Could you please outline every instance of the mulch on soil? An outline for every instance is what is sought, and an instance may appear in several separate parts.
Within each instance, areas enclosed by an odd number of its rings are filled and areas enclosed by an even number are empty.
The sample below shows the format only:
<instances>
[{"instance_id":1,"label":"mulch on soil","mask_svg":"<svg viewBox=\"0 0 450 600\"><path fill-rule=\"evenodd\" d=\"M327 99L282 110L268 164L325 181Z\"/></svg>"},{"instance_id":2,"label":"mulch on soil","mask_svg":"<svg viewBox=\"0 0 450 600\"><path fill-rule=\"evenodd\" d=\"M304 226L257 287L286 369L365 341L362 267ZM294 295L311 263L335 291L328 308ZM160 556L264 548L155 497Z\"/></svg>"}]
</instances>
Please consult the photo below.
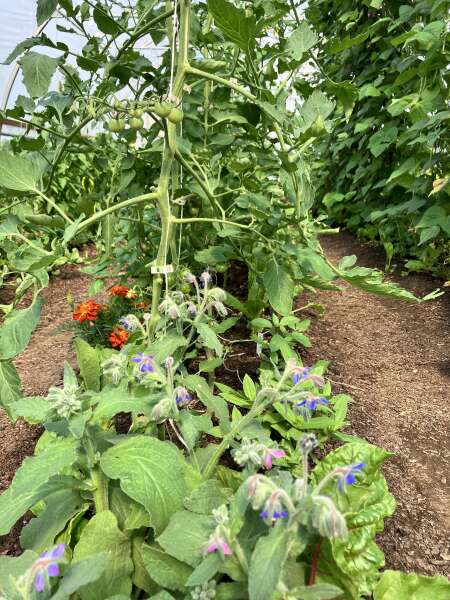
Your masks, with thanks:
<instances>
[{"instance_id":1,"label":"mulch on soil","mask_svg":"<svg viewBox=\"0 0 450 600\"><path fill-rule=\"evenodd\" d=\"M311 297L300 296L299 307L311 299L325 305L328 311L322 316L312 315L311 337L314 347L303 352L305 365L321 358L331 360L329 375L333 380L335 393L351 393L355 402L351 405L347 432L356 434L395 453L384 469L391 491L397 499L397 510L378 540L385 552L387 567L429 574L450 574L450 551L447 545L450 531L448 461L450 453L448 395L449 384L448 345L450 329L449 316L450 300L448 296L423 305L415 305L377 298L343 284L343 294L321 291ZM80 302L85 298L91 278L80 273L76 267L66 265L58 277L53 277L44 295L45 302L40 324L24 354L15 361L27 395L45 395L49 387L62 381L64 360L74 361L70 332L53 335L57 328L72 317L66 298L69 292ZM0 492L6 488L25 457L33 452L40 429L19 421L14 427L0 411L0 465ZM346 255L356 253L362 265L383 267L383 257L379 250L360 244L349 234L323 239L323 244L332 262ZM222 369L221 377L235 383L248 371L253 375L257 364L246 344L236 344ZM413 275L403 278L392 275L406 288L422 296L436 287L436 282L427 276ZM20 524L0 542L0 554L20 554L18 540Z\"/></svg>"}]
</instances>

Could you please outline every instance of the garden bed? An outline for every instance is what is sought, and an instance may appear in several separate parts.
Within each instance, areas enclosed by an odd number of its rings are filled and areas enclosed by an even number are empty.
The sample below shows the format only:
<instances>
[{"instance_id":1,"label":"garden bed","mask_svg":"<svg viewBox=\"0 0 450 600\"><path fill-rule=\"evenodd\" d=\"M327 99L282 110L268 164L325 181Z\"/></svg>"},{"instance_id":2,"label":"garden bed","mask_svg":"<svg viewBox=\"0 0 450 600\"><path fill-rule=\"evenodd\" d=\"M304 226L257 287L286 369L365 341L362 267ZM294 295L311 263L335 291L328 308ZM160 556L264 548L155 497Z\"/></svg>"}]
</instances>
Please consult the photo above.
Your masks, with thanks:
<instances>
[{"instance_id":1,"label":"garden bed","mask_svg":"<svg viewBox=\"0 0 450 600\"><path fill-rule=\"evenodd\" d=\"M329 373L335 392L350 393L355 400L350 409L348 431L396 453L383 469L397 501L398 509L379 538L388 567L429 574L450 575L448 513L445 508L449 490L445 472L446 456L449 446L449 416L443 400L449 381L447 358L450 329L448 321L449 295L420 306L378 298L346 286L343 293L320 291L312 298L327 307L323 316L312 315L312 348L302 352L307 365L322 357L331 361ZM39 325L25 354L15 360L27 395L44 395L49 387L62 380L63 361L74 359L70 344L71 334L67 332L54 335L54 331L72 316L66 297L70 292L78 302L85 298L91 279L69 265L53 280L44 295L46 300ZM3 467L0 483L0 491L6 489L25 456L32 453L40 429L19 421L14 427L2 413L0 419L1 443L0 458ZM363 265L380 266L383 258L377 249L360 245L351 235L343 234L322 241L333 263L344 255L356 253ZM245 346L238 345L225 364L229 385L241 380L249 367ZM436 287L436 281L425 276L415 275L401 278L394 275L394 279L421 296ZM20 554L18 539L20 525L8 536L4 537L0 545L0 554ZM306 304L303 294L300 305ZM254 360L250 367L254 372Z\"/></svg>"}]
</instances>

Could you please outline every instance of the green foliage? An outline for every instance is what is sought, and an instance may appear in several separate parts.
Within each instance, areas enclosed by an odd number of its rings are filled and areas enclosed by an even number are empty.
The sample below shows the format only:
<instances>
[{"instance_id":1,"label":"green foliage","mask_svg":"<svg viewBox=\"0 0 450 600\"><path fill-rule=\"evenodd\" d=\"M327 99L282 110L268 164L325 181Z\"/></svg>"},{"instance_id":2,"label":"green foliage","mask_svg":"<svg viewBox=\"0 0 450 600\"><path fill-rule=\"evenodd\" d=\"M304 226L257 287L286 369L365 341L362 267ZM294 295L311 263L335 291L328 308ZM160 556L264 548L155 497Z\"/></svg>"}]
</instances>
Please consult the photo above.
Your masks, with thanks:
<instances>
[{"instance_id":1,"label":"green foliage","mask_svg":"<svg viewBox=\"0 0 450 600\"><path fill-rule=\"evenodd\" d=\"M289 532L280 527L276 527L266 536L259 539L257 543L250 563L249 576L249 596L250 600L270 600L273 596L280 578L283 566L288 556L291 537Z\"/></svg>"},{"instance_id":2,"label":"green foliage","mask_svg":"<svg viewBox=\"0 0 450 600\"><path fill-rule=\"evenodd\" d=\"M382 574L379 582L374 591L374 600L426 600L430 598L437 600L444 600L449 597L450 589L450 582L445 578L440 576L432 577L421 576L414 573L404 573L390 570L386 570Z\"/></svg>"},{"instance_id":3,"label":"green foliage","mask_svg":"<svg viewBox=\"0 0 450 600\"><path fill-rule=\"evenodd\" d=\"M48 491L44 486L52 477L60 473L64 468L73 464L76 458L77 442L72 439L59 439L48 445L42 452L35 456L26 458L16 473L11 485L0 497L0 535L6 534L18 519L37 502L47 495Z\"/></svg>"},{"instance_id":4,"label":"green foliage","mask_svg":"<svg viewBox=\"0 0 450 600\"><path fill-rule=\"evenodd\" d=\"M129 597L132 587L131 576L133 569L133 564L131 558L131 546L129 538L118 529L116 516L109 511L103 511L93 517L86 525L77 544L74 549L73 560L74 566L83 560L105 550L107 554L107 562L99 579L82 587L79 593L82 600L100 600L116 594Z\"/></svg>"},{"instance_id":5,"label":"green foliage","mask_svg":"<svg viewBox=\"0 0 450 600\"><path fill-rule=\"evenodd\" d=\"M376 103L383 96L389 117L383 128L374 115L359 123L355 134L368 136L367 149L371 162L384 160L399 144L402 122L424 100L424 90L388 99L380 82L371 80L361 86L346 76L327 81L321 90L303 74L302 65L325 51L329 60L343 52L352 53L379 30L351 31L359 21L359 11L345 19L346 35L323 36L322 18L313 5L310 18L302 21L292 1L232 3L225 0L177 2L177 17L169 5L146 0L128 8L115 0L76 3L69 0L38 0L37 22L44 23L58 7L74 29L66 32L86 37L82 51L75 58L66 43L54 42L45 33L19 44L7 60L19 59L28 95L4 113L37 129L37 138L17 137L0 154L0 187L4 190L6 215L0 223L2 279L16 281L15 299L2 307L6 319L0 329L0 400L13 418L21 417L44 428L33 457L25 459L10 487L0 496L0 534L4 534L29 509L35 517L22 529L21 544L27 551L16 559L0 557L0 588L9 600L29 600L43 581L47 599L125 600L145 595L158 600L216 597L219 600L325 599L343 596L351 600L372 594L385 558L373 539L395 508L380 467L389 453L339 431L346 424L349 396L333 396L325 361L304 368L298 346L311 346L306 333L310 321L297 315L311 304L293 310L295 297L303 291L338 290L337 279L385 297L418 301L411 293L383 280L381 271L356 266L356 257L344 257L337 267L329 262L316 236L323 228L322 220L313 218L312 146L316 147L332 128L331 116L342 118L339 128L349 126L361 103ZM93 237L99 254L82 270L94 277L88 295L96 296L110 277L121 277L106 303L90 299L74 308L72 323L80 377L67 362L62 387L51 387L46 398L22 398L20 382L11 360L24 350L37 324L42 303L39 294L48 283L49 269L78 259L77 245ZM247 334L245 318L260 359L258 376L244 375L241 390L225 385L222 376L234 343L250 343L233 337L236 330ZM447 229L444 175L434 187L429 205L415 226L424 243ZM424 52L435 52L445 29L432 22L390 42L393 48L417 44ZM139 51L141 39L149 34L156 44L168 38L158 67ZM345 202L347 192L332 190L325 200L330 209ZM407 174L411 163L397 165L389 178L395 184ZM57 68L63 77L59 90L48 92ZM94 139L84 136L87 125L104 125ZM28 309L16 308L27 291L34 299ZM57 49L58 59L33 51L36 47ZM325 442L347 442L327 454ZM428 94L426 107L433 108L435 96Z\"/></svg>"},{"instance_id":6,"label":"green foliage","mask_svg":"<svg viewBox=\"0 0 450 600\"><path fill-rule=\"evenodd\" d=\"M326 42L318 49L317 60L321 66L320 82L329 93L337 96L339 102L331 135L325 138L319 148L319 192L329 222L342 225L364 237L378 242L385 247L388 268L395 255L409 259L405 266L413 271L429 270L445 276L449 271L449 227L450 205L447 184L449 168L448 137L445 133L448 123L448 74L445 68L449 61L448 38L448 2L418 2L413 5L394 2L373 3L359 2L351 4L322 0L309 7L306 14ZM339 93L339 86L352 86L356 93L350 109ZM428 215L438 215L440 219L428 219Z\"/></svg>"},{"instance_id":7,"label":"green foliage","mask_svg":"<svg viewBox=\"0 0 450 600\"><path fill-rule=\"evenodd\" d=\"M132 498L143 505L150 515L152 526L157 533L161 532L169 521L172 514L182 507L183 499L186 494L185 471L186 467L179 451L174 447L155 439L142 436L125 440L115 446L104 453L101 459L101 467L105 474L112 479L119 479L123 491Z\"/></svg>"},{"instance_id":8,"label":"green foliage","mask_svg":"<svg viewBox=\"0 0 450 600\"><path fill-rule=\"evenodd\" d=\"M0 186L4 187L10 190L21 191L30 191L36 188L40 175L40 170L37 164L26 158L19 156L15 156L5 151L0 151Z\"/></svg>"}]
</instances>

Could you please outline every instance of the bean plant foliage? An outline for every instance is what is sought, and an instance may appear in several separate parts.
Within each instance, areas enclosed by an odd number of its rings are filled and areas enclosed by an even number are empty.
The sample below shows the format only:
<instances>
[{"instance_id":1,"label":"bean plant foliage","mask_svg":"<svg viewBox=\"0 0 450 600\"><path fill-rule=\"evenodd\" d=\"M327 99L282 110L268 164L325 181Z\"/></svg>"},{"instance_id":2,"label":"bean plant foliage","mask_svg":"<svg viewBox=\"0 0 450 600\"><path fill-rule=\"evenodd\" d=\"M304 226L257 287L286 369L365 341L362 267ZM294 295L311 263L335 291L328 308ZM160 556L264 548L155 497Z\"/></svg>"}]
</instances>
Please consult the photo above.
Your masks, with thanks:
<instances>
[{"instance_id":1,"label":"bean plant foliage","mask_svg":"<svg viewBox=\"0 0 450 600\"><path fill-rule=\"evenodd\" d=\"M311 4L306 14L325 41L316 54L324 71L318 73L323 87L340 99L331 136L323 136L318 154L320 165L317 171L323 208L332 223L344 224L353 231L383 244L389 267L394 255L407 258L406 268L418 271L429 270L448 277L450 226L448 122L450 116L448 96L449 30L449 2L338 2L325 0Z\"/></svg>"},{"instance_id":2,"label":"bean plant foliage","mask_svg":"<svg viewBox=\"0 0 450 600\"><path fill-rule=\"evenodd\" d=\"M308 368L300 361L299 346L308 346L308 321L293 310L294 297L305 290L338 289L337 278L376 294L416 302L420 300L398 286L385 282L380 271L355 266L356 257L345 257L338 265L330 264L316 237L325 228L310 215L314 195L308 153L335 107L330 95L303 85L302 67L319 39L311 24L299 18L294 3L281 0L230 3L224 0L163 2L139 0L134 5L102 1L38 0L37 22L41 25L57 11L66 18L56 26L64 33L86 38L81 54L75 56L68 44L50 39L44 32L17 45L5 62L19 61L27 93L5 115L20 120L39 134L15 139L0 153L0 183L5 197L0 232L4 282L15 287L14 301L1 306L5 316L0 332L0 398L9 416L44 426L33 456L26 458L0 499L0 535L5 535L30 510L33 516L20 533L21 556L0 556L0 592L6 600L33 599L125 600L129 598L180 599L316 600L373 597L386 600L423 588L432 596L449 592L447 581L380 571L385 557L373 540L396 506L379 469L390 453L344 431L350 397L332 394L324 360ZM77 247L88 239L96 241L98 258L83 269L94 277L88 299L72 307L78 370L65 363L63 384L49 389L47 397L24 397L12 359L25 349L39 318L50 270L79 257ZM232 343L225 335L240 321L244 323L261 364L256 377L246 374L238 390L219 378ZM162 46L160 61L151 62L139 49L147 39ZM94 298L112 275L118 278L105 301ZM232 294L235 274L240 272L245 292ZM85 135L88 123L97 127L95 137ZM55 92L51 86L56 72L62 78Z\"/></svg>"}]
</instances>

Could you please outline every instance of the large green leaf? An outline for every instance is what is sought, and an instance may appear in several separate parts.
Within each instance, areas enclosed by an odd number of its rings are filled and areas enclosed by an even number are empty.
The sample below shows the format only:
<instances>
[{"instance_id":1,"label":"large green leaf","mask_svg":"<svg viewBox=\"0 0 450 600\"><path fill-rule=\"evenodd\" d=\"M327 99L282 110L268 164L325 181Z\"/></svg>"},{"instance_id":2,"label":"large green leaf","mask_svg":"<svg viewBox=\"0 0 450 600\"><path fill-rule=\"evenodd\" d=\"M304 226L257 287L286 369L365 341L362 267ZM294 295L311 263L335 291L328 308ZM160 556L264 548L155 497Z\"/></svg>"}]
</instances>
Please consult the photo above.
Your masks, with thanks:
<instances>
[{"instance_id":1,"label":"large green leaf","mask_svg":"<svg viewBox=\"0 0 450 600\"><path fill-rule=\"evenodd\" d=\"M293 596L302 600L336 600L342 597L342 590L334 585L319 583L316 584L294 588L291 592Z\"/></svg>"},{"instance_id":2,"label":"large green leaf","mask_svg":"<svg viewBox=\"0 0 450 600\"><path fill-rule=\"evenodd\" d=\"M394 143L397 138L398 133L398 129L393 126L387 127L373 134L369 140L369 148L373 156L377 157L381 155L390 146Z\"/></svg>"},{"instance_id":3,"label":"large green leaf","mask_svg":"<svg viewBox=\"0 0 450 600\"><path fill-rule=\"evenodd\" d=\"M193 491L189 497L185 499L184 506L190 511L202 514L211 514L212 510L217 508L222 505L226 504L232 494L232 490L224 487L218 480L212 479L206 481Z\"/></svg>"},{"instance_id":4,"label":"large green leaf","mask_svg":"<svg viewBox=\"0 0 450 600\"><path fill-rule=\"evenodd\" d=\"M162 587L172 590L178 590L183 591L187 581L192 572L192 568L186 564L174 558L155 545L144 545L142 548L142 558L145 566L152 580Z\"/></svg>"},{"instance_id":5,"label":"large green leaf","mask_svg":"<svg viewBox=\"0 0 450 600\"><path fill-rule=\"evenodd\" d=\"M381 574L381 578L373 593L374 600L448 600L450 597L450 581L442 576L427 577L414 573L406 573L390 570L386 570Z\"/></svg>"},{"instance_id":6,"label":"large green leaf","mask_svg":"<svg viewBox=\"0 0 450 600\"><path fill-rule=\"evenodd\" d=\"M160 545L167 553L181 561L195 567L202 560L202 550L213 530L215 526L214 520L204 515L196 514L186 511L180 511L173 515L167 527L157 540Z\"/></svg>"},{"instance_id":7,"label":"large green leaf","mask_svg":"<svg viewBox=\"0 0 450 600\"><path fill-rule=\"evenodd\" d=\"M220 28L226 39L240 47L243 51L247 51L254 46L256 34L256 20L254 16L247 17L244 10L237 8L230 3L223 0L208 0L208 9L214 18L216 25Z\"/></svg>"},{"instance_id":8,"label":"large green leaf","mask_svg":"<svg viewBox=\"0 0 450 600\"><path fill-rule=\"evenodd\" d=\"M52 476L61 472L64 468L73 464L77 457L77 451L78 441L71 439L58 439L54 440L37 455L32 457L27 457L17 471L9 488L0 495L0 535L7 534L16 521L45 494L43 487Z\"/></svg>"},{"instance_id":9,"label":"large green leaf","mask_svg":"<svg viewBox=\"0 0 450 600\"><path fill-rule=\"evenodd\" d=\"M79 541L75 547L73 555L73 565L88 557L104 551L108 556L108 561L102 575L94 582L82 587L78 592L82 600L103 600L109 596L122 594L129 597L132 587L131 577L133 570L133 563L131 559L131 544L128 536L122 533L118 527L116 518L112 512L106 510L94 515L83 530Z\"/></svg>"},{"instance_id":10,"label":"large green leaf","mask_svg":"<svg viewBox=\"0 0 450 600\"><path fill-rule=\"evenodd\" d=\"M94 9L93 14L94 21L101 32L107 34L115 35L121 31L121 29L117 23L108 13L108 7L104 4L97 4Z\"/></svg>"},{"instance_id":11,"label":"large green leaf","mask_svg":"<svg viewBox=\"0 0 450 600\"><path fill-rule=\"evenodd\" d=\"M37 5L37 13L36 17L38 26L39 26L52 16L58 5L58 0L38 0Z\"/></svg>"},{"instance_id":12,"label":"large green leaf","mask_svg":"<svg viewBox=\"0 0 450 600\"><path fill-rule=\"evenodd\" d=\"M251 558L249 572L249 596L250 600L271 600L279 582L283 566L287 558L289 550L289 541L291 538L291 532L281 525L271 530L269 535L259 538Z\"/></svg>"},{"instance_id":13,"label":"large green leaf","mask_svg":"<svg viewBox=\"0 0 450 600\"><path fill-rule=\"evenodd\" d=\"M144 506L150 515L152 524L157 534L163 531L169 521L171 515L181 508L186 492L185 474L186 466L184 459L178 449L169 443L145 436L136 436L117 444L102 455L100 463L103 471L110 479L119 479L122 490L130 497Z\"/></svg>"},{"instance_id":14,"label":"large green leaf","mask_svg":"<svg viewBox=\"0 0 450 600\"><path fill-rule=\"evenodd\" d=\"M294 284L292 278L285 268L277 263L275 259L269 261L264 277L264 286L271 306L279 313L283 315L287 315L291 313L294 293Z\"/></svg>"},{"instance_id":15,"label":"large green leaf","mask_svg":"<svg viewBox=\"0 0 450 600\"><path fill-rule=\"evenodd\" d=\"M0 153L0 185L8 189L16 191L31 191L36 190L41 173L39 166L29 158L12 154L2 150Z\"/></svg>"},{"instance_id":16,"label":"large green leaf","mask_svg":"<svg viewBox=\"0 0 450 600\"><path fill-rule=\"evenodd\" d=\"M93 421L98 422L109 419L121 412L127 412L135 414L143 414L149 416L153 407L148 398L136 398L131 396L125 386L118 388L105 388L100 392L92 396L92 403L98 403L93 416Z\"/></svg>"},{"instance_id":17,"label":"large green leaf","mask_svg":"<svg viewBox=\"0 0 450 600\"><path fill-rule=\"evenodd\" d=\"M34 518L23 528L20 538L22 548L33 550L40 553L53 546L57 535L64 529L68 521L80 512L83 505L83 501L78 492L70 489L64 489L54 493L45 500L46 506L44 511Z\"/></svg>"},{"instance_id":18,"label":"large green leaf","mask_svg":"<svg viewBox=\"0 0 450 600\"><path fill-rule=\"evenodd\" d=\"M295 60L301 60L304 54L316 44L318 40L318 36L310 27L306 21L301 21L298 27L293 31L288 40L287 46L288 50Z\"/></svg>"},{"instance_id":19,"label":"large green leaf","mask_svg":"<svg viewBox=\"0 0 450 600\"><path fill-rule=\"evenodd\" d=\"M99 391L100 387L100 378L101 374L100 367L100 358L98 352L84 340L80 338L75 338L75 346L77 357L77 361L80 368L80 374L83 380L86 390Z\"/></svg>"},{"instance_id":20,"label":"large green leaf","mask_svg":"<svg viewBox=\"0 0 450 600\"><path fill-rule=\"evenodd\" d=\"M42 298L37 298L29 308L12 312L5 321L0 330L0 360L5 360L13 358L25 349L30 339L33 332L39 321L42 306L43 302Z\"/></svg>"},{"instance_id":21,"label":"large green leaf","mask_svg":"<svg viewBox=\"0 0 450 600\"><path fill-rule=\"evenodd\" d=\"M42 96L48 91L51 80L59 63L59 59L50 57L36 52L30 52L21 58L20 64L22 65L23 79L25 86L30 96L34 98Z\"/></svg>"},{"instance_id":22,"label":"large green leaf","mask_svg":"<svg viewBox=\"0 0 450 600\"><path fill-rule=\"evenodd\" d=\"M34 552L26 550L23 554L17 557L2 555L0 555L0 590L6 599L12 598L14 599L18 598L17 591L16 581L30 568L34 561L38 558L38 554Z\"/></svg>"},{"instance_id":23,"label":"large green leaf","mask_svg":"<svg viewBox=\"0 0 450 600\"><path fill-rule=\"evenodd\" d=\"M363 267L355 267L351 269L340 271L339 276L352 285L366 291L383 297L409 301L419 303L420 299L416 297L413 293L403 288L394 282L384 280L383 273L375 269Z\"/></svg>"},{"instance_id":24,"label":"large green leaf","mask_svg":"<svg viewBox=\"0 0 450 600\"><path fill-rule=\"evenodd\" d=\"M216 334L212 328L205 323L197 323L196 328L205 346L215 351L218 356L221 356L223 352L223 347Z\"/></svg>"},{"instance_id":25,"label":"large green leaf","mask_svg":"<svg viewBox=\"0 0 450 600\"><path fill-rule=\"evenodd\" d=\"M319 90L315 90L307 99L301 108L299 113L303 124L302 129L306 130L314 124L319 117L323 121L331 114L335 105L324 93Z\"/></svg>"},{"instance_id":26,"label":"large green leaf","mask_svg":"<svg viewBox=\"0 0 450 600\"><path fill-rule=\"evenodd\" d=\"M356 596L370 593L376 573L384 564L384 555L374 542L375 535L383 529L384 519L393 514L395 507L395 500L388 490L386 482L379 470L382 463L390 456L389 452L367 443L354 442L346 444L329 453L313 470L312 479L315 484L335 468L364 462L364 466L357 478L357 483L346 487L344 492L340 493L335 482L331 482L325 489L325 493L331 497L345 516L349 531L348 540L334 539L326 543L319 565L319 572L327 573L334 570L337 582Z\"/></svg>"},{"instance_id":27,"label":"large green leaf","mask_svg":"<svg viewBox=\"0 0 450 600\"><path fill-rule=\"evenodd\" d=\"M51 600L65 600L73 596L72 594L88 584L98 581L104 572L109 562L108 556L106 552L102 552L93 554L78 562L71 564L64 572L64 574L59 583L57 592L51 598Z\"/></svg>"},{"instance_id":28,"label":"large green leaf","mask_svg":"<svg viewBox=\"0 0 450 600\"><path fill-rule=\"evenodd\" d=\"M13 402L10 407L10 413L14 419L21 417L25 418L29 423L38 424L45 422L47 416L51 409L51 406L46 398L38 396L39 397L26 397Z\"/></svg>"},{"instance_id":29,"label":"large green leaf","mask_svg":"<svg viewBox=\"0 0 450 600\"><path fill-rule=\"evenodd\" d=\"M134 501L121 490L120 487L114 487L110 486L110 508L117 518L120 529L125 531L128 530L139 529L143 527L150 527L151 523L150 516L142 505Z\"/></svg>"},{"instance_id":30,"label":"large green leaf","mask_svg":"<svg viewBox=\"0 0 450 600\"><path fill-rule=\"evenodd\" d=\"M0 361L0 404L8 413L12 418L13 416L12 409L10 405L22 397L20 378L19 377L16 369L13 363L9 361Z\"/></svg>"},{"instance_id":31,"label":"large green leaf","mask_svg":"<svg viewBox=\"0 0 450 600\"><path fill-rule=\"evenodd\" d=\"M210 389L205 379L198 375L190 375L185 377L183 382L187 389L196 394L200 400L206 407L211 415L214 414L219 420L222 431L227 432L229 429L229 417L228 406L222 397L214 395Z\"/></svg>"}]
</instances>

